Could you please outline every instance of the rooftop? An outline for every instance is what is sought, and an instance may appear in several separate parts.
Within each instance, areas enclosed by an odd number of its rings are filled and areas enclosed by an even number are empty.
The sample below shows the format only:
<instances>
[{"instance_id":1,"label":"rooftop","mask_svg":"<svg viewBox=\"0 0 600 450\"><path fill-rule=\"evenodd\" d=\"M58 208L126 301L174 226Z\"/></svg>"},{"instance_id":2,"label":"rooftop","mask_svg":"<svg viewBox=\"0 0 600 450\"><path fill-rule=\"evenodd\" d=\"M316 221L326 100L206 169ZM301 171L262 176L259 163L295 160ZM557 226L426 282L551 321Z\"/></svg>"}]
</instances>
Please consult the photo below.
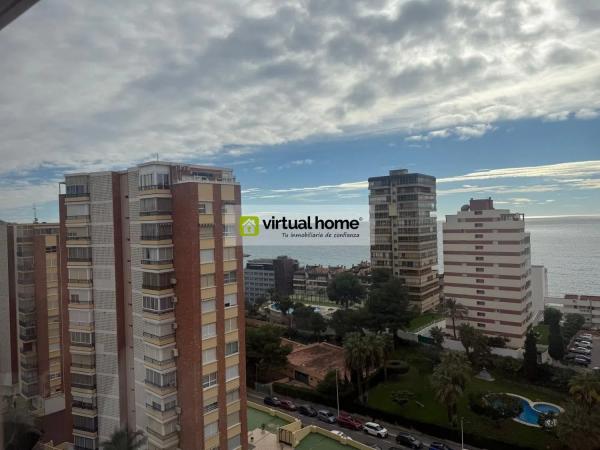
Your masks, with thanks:
<instances>
[{"instance_id":1,"label":"rooftop","mask_svg":"<svg viewBox=\"0 0 600 450\"><path fill-rule=\"evenodd\" d=\"M307 345L285 339L285 343L293 346L292 352L288 356L288 360L289 364L302 369L302 371L315 378L320 379L325 378L326 374L335 368L342 368L340 376L345 378L345 359L344 348L324 342Z\"/></svg>"}]
</instances>

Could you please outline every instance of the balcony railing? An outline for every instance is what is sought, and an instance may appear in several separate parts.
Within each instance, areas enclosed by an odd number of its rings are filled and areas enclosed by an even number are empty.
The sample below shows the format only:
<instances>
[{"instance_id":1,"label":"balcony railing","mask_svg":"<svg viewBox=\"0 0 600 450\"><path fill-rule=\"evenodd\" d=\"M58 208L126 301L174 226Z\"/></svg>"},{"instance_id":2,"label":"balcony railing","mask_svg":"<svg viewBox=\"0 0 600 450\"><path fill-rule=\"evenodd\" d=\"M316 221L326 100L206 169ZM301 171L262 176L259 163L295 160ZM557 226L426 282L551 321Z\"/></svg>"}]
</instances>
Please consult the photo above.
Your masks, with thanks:
<instances>
[{"instance_id":1,"label":"balcony railing","mask_svg":"<svg viewBox=\"0 0 600 450\"><path fill-rule=\"evenodd\" d=\"M71 362L71 367L78 368L93 369L97 366L95 366L95 362L84 363L82 362Z\"/></svg>"},{"instance_id":2,"label":"balcony railing","mask_svg":"<svg viewBox=\"0 0 600 450\"><path fill-rule=\"evenodd\" d=\"M67 241L85 240L90 240L91 238L91 236L74 236L70 235L72 236L67 236Z\"/></svg>"},{"instance_id":3,"label":"balcony railing","mask_svg":"<svg viewBox=\"0 0 600 450\"><path fill-rule=\"evenodd\" d=\"M73 381L71 383L72 388L73 387L83 389L87 389L91 390L96 389L96 383L84 383Z\"/></svg>"},{"instance_id":4,"label":"balcony railing","mask_svg":"<svg viewBox=\"0 0 600 450\"><path fill-rule=\"evenodd\" d=\"M162 215L171 215L171 210L153 210L151 211L140 211L139 215L142 216Z\"/></svg>"},{"instance_id":5,"label":"balcony railing","mask_svg":"<svg viewBox=\"0 0 600 450\"><path fill-rule=\"evenodd\" d=\"M142 191L148 190L163 189L170 189L170 184L166 183L162 183L164 184L147 185L143 186L139 186L139 190Z\"/></svg>"},{"instance_id":6,"label":"balcony railing","mask_svg":"<svg viewBox=\"0 0 600 450\"><path fill-rule=\"evenodd\" d=\"M174 263L172 258L170 259L155 260L149 259L143 259L141 260L141 264L146 265L166 265Z\"/></svg>"},{"instance_id":7,"label":"balcony railing","mask_svg":"<svg viewBox=\"0 0 600 450\"><path fill-rule=\"evenodd\" d=\"M20 331L19 336L22 341L32 341L36 340L37 336L36 332L31 332L25 333L21 332Z\"/></svg>"},{"instance_id":8,"label":"balcony railing","mask_svg":"<svg viewBox=\"0 0 600 450\"><path fill-rule=\"evenodd\" d=\"M172 289L172 285L169 283L160 284L150 283L143 283L142 285L142 289L154 290L158 291L159 290L165 290Z\"/></svg>"},{"instance_id":9,"label":"balcony railing","mask_svg":"<svg viewBox=\"0 0 600 450\"><path fill-rule=\"evenodd\" d=\"M93 280L91 279L70 279L69 277L68 282L68 283L77 284L84 284L91 285L93 284Z\"/></svg>"},{"instance_id":10,"label":"balcony railing","mask_svg":"<svg viewBox=\"0 0 600 450\"><path fill-rule=\"evenodd\" d=\"M150 241L167 240L171 240L172 238L172 234L162 234L158 235L142 235L139 240L146 241Z\"/></svg>"},{"instance_id":11,"label":"balcony railing","mask_svg":"<svg viewBox=\"0 0 600 450\"><path fill-rule=\"evenodd\" d=\"M73 429L92 433L96 433L98 430L97 424L91 425L77 424L73 423Z\"/></svg>"},{"instance_id":12,"label":"balcony railing","mask_svg":"<svg viewBox=\"0 0 600 450\"><path fill-rule=\"evenodd\" d=\"M88 192L79 192L75 193L67 193L65 194L66 198L81 197L89 197L90 193Z\"/></svg>"},{"instance_id":13,"label":"balcony railing","mask_svg":"<svg viewBox=\"0 0 600 450\"><path fill-rule=\"evenodd\" d=\"M143 332L143 337L144 337L160 341L160 342L165 341L171 340L175 338L175 334L173 333L167 335L159 336L151 333L145 332Z\"/></svg>"},{"instance_id":14,"label":"balcony railing","mask_svg":"<svg viewBox=\"0 0 600 450\"><path fill-rule=\"evenodd\" d=\"M72 400L72 407L89 410L96 410L96 406L92 403L88 403L74 400L73 402Z\"/></svg>"},{"instance_id":15,"label":"balcony railing","mask_svg":"<svg viewBox=\"0 0 600 450\"><path fill-rule=\"evenodd\" d=\"M67 259L68 262L90 262L92 261L92 257L91 256L85 257L73 257L69 256Z\"/></svg>"},{"instance_id":16,"label":"balcony railing","mask_svg":"<svg viewBox=\"0 0 600 450\"><path fill-rule=\"evenodd\" d=\"M174 364L175 360L172 358L165 360L159 360L152 358L148 356L144 356L144 361L159 366L166 366Z\"/></svg>"},{"instance_id":17,"label":"balcony railing","mask_svg":"<svg viewBox=\"0 0 600 450\"><path fill-rule=\"evenodd\" d=\"M66 219L67 221L71 220L89 220L90 216L89 214L87 215L79 215L67 216Z\"/></svg>"},{"instance_id":18,"label":"balcony railing","mask_svg":"<svg viewBox=\"0 0 600 450\"><path fill-rule=\"evenodd\" d=\"M71 341L71 343L70 343L72 346L85 347L89 348L94 346L94 344L93 342L91 343L77 342Z\"/></svg>"}]
</instances>

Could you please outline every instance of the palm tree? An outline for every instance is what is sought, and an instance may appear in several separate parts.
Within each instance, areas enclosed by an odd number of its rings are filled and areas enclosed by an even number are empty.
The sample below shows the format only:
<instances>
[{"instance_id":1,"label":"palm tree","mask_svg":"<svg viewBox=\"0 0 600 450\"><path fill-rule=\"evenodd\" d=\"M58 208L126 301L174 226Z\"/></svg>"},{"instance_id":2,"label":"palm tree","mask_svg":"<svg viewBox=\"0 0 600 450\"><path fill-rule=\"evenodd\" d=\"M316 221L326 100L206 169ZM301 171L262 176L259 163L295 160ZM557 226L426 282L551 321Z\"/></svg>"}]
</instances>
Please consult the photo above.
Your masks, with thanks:
<instances>
[{"instance_id":1,"label":"palm tree","mask_svg":"<svg viewBox=\"0 0 600 450\"><path fill-rule=\"evenodd\" d=\"M600 407L595 407L590 410L585 405L572 401L566 407L564 412L558 415L556 432L557 436L564 445L570 449L575 450L597 450L600 446L600 428L597 426L600 421Z\"/></svg>"},{"instance_id":2,"label":"palm tree","mask_svg":"<svg viewBox=\"0 0 600 450\"><path fill-rule=\"evenodd\" d=\"M378 345L382 350L382 362L384 369L384 377L387 382L387 365L390 358L394 350L394 341L392 335L388 333L379 333L377 336L378 341Z\"/></svg>"},{"instance_id":3,"label":"palm tree","mask_svg":"<svg viewBox=\"0 0 600 450\"><path fill-rule=\"evenodd\" d=\"M141 448L145 441L142 431L139 430L132 432L125 427L114 431L109 440L103 441L101 444L103 450L136 450Z\"/></svg>"},{"instance_id":4,"label":"palm tree","mask_svg":"<svg viewBox=\"0 0 600 450\"><path fill-rule=\"evenodd\" d=\"M452 323L454 338L457 339L457 335L456 326L455 322L465 317L467 313L466 308L461 304L456 302L456 300L451 298L446 298L443 304L443 309L446 316L451 319Z\"/></svg>"},{"instance_id":5,"label":"palm tree","mask_svg":"<svg viewBox=\"0 0 600 450\"><path fill-rule=\"evenodd\" d=\"M464 354L456 352L447 352L442 355L441 361L435 369L431 378L431 382L434 389L435 396L438 401L446 406L448 415L448 421L454 424L456 419L458 401L463 394L470 374L470 363Z\"/></svg>"},{"instance_id":6,"label":"palm tree","mask_svg":"<svg viewBox=\"0 0 600 450\"><path fill-rule=\"evenodd\" d=\"M348 370L355 376L359 397L362 401L362 381L365 369L367 365L367 349L361 334L356 332L347 334L344 340L345 358L345 363Z\"/></svg>"},{"instance_id":7,"label":"palm tree","mask_svg":"<svg viewBox=\"0 0 600 450\"><path fill-rule=\"evenodd\" d=\"M600 376L595 373L586 372L586 373L579 374L571 378L569 382L569 392L575 401L586 406L588 410L592 409L595 405L600 404Z\"/></svg>"}]
</instances>

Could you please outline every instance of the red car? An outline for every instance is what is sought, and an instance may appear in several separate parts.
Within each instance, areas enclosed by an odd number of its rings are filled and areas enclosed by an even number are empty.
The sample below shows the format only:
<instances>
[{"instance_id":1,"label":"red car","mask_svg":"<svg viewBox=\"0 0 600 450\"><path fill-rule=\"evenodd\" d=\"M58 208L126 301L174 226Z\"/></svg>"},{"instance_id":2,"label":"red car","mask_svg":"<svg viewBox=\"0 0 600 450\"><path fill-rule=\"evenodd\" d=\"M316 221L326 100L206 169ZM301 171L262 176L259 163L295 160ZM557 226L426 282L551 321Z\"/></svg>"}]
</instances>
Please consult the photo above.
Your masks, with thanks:
<instances>
[{"instance_id":1,"label":"red car","mask_svg":"<svg viewBox=\"0 0 600 450\"><path fill-rule=\"evenodd\" d=\"M283 409L285 409L291 411L295 411L297 410L297 406L290 400L281 400L279 406Z\"/></svg>"},{"instance_id":2,"label":"red car","mask_svg":"<svg viewBox=\"0 0 600 450\"><path fill-rule=\"evenodd\" d=\"M346 413L341 413L337 418L337 423L341 426L353 430L363 430L363 425L361 421L353 417Z\"/></svg>"}]
</instances>

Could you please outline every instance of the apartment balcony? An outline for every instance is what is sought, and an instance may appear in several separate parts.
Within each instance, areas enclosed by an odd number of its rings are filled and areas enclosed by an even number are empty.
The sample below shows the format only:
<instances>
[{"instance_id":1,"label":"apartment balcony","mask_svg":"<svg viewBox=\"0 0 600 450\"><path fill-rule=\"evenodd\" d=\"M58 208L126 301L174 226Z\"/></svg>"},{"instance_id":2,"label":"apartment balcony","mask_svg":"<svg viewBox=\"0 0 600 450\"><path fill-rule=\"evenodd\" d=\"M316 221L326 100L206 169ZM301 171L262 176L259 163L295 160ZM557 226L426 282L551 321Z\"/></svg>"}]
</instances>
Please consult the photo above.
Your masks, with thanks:
<instances>
[{"instance_id":1,"label":"apartment balcony","mask_svg":"<svg viewBox=\"0 0 600 450\"><path fill-rule=\"evenodd\" d=\"M151 444L156 447L163 449L170 449L177 448L179 443L179 435L177 431L171 433L166 435L162 435L162 434L148 427L147 426L148 439Z\"/></svg>"},{"instance_id":2,"label":"apartment balcony","mask_svg":"<svg viewBox=\"0 0 600 450\"><path fill-rule=\"evenodd\" d=\"M87 224L90 223L90 215L75 215L73 216L67 216L65 220L65 222L66 226L73 225Z\"/></svg>"},{"instance_id":3,"label":"apartment balcony","mask_svg":"<svg viewBox=\"0 0 600 450\"><path fill-rule=\"evenodd\" d=\"M146 293L152 295L161 295L170 293L174 293L173 285L169 284L164 284L158 285L148 284L142 283L142 290Z\"/></svg>"},{"instance_id":4,"label":"apartment balcony","mask_svg":"<svg viewBox=\"0 0 600 450\"><path fill-rule=\"evenodd\" d=\"M91 236L68 236L66 240L66 245L67 247L72 246L91 245Z\"/></svg>"},{"instance_id":5,"label":"apartment balcony","mask_svg":"<svg viewBox=\"0 0 600 450\"><path fill-rule=\"evenodd\" d=\"M159 260L141 259L141 265L143 269L158 270L173 269L173 258L169 259Z\"/></svg>"},{"instance_id":6,"label":"apartment balcony","mask_svg":"<svg viewBox=\"0 0 600 450\"><path fill-rule=\"evenodd\" d=\"M144 356L145 365L160 370L164 370L170 368L175 367L175 359L171 358L164 360L159 360L152 358L148 356Z\"/></svg>"},{"instance_id":7,"label":"apartment balcony","mask_svg":"<svg viewBox=\"0 0 600 450\"><path fill-rule=\"evenodd\" d=\"M36 370L31 370L22 372L20 378L22 382L30 385L35 384L37 383L39 378Z\"/></svg>"},{"instance_id":8,"label":"apartment balcony","mask_svg":"<svg viewBox=\"0 0 600 450\"><path fill-rule=\"evenodd\" d=\"M140 240L142 245L168 244L172 243L172 234L162 234L160 235L141 235Z\"/></svg>"},{"instance_id":9,"label":"apartment balcony","mask_svg":"<svg viewBox=\"0 0 600 450\"><path fill-rule=\"evenodd\" d=\"M68 327L70 331L82 331L91 332L95 330L94 322L76 322L70 321L69 323L69 327Z\"/></svg>"},{"instance_id":10,"label":"apartment balcony","mask_svg":"<svg viewBox=\"0 0 600 450\"><path fill-rule=\"evenodd\" d=\"M26 370L37 369L37 356L34 355L32 359L25 358L21 355L20 361L20 365L23 370Z\"/></svg>"},{"instance_id":11,"label":"apartment balcony","mask_svg":"<svg viewBox=\"0 0 600 450\"><path fill-rule=\"evenodd\" d=\"M36 322L36 316L35 311L30 311L32 312L19 312L19 321L18 319L19 325L20 325L24 327L31 327L35 326Z\"/></svg>"},{"instance_id":12,"label":"apartment balcony","mask_svg":"<svg viewBox=\"0 0 600 450\"><path fill-rule=\"evenodd\" d=\"M145 308L143 310L143 318L154 321L169 320L174 319L174 309L165 310L163 311L158 311Z\"/></svg>"},{"instance_id":13,"label":"apartment balcony","mask_svg":"<svg viewBox=\"0 0 600 450\"><path fill-rule=\"evenodd\" d=\"M164 423L170 421L177 416L176 408L174 407L170 409L165 411L161 410L158 406L155 406L147 404L146 409L147 414L157 420Z\"/></svg>"},{"instance_id":14,"label":"apartment balcony","mask_svg":"<svg viewBox=\"0 0 600 450\"><path fill-rule=\"evenodd\" d=\"M93 417L97 416L97 410L96 406L92 403L88 403L79 401L72 401L72 413L81 416L89 417Z\"/></svg>"},{"instance_id":15,"label":"apartment balcony","mask_svg":"<svg viewBox=\"0 0 600 450\"><path fill-rule=\"evenodd\" d=\"M166 335L159 336L148 332L143 332L144 341L156 345L164 345L176 342L175 341L175 333L173 333Z\"/></svg>"},{"instance_id":16,"label":"apartment balcony","mask_svg":"<svg viewBox=\"0 0 600 450\"><path fill-rule=\"evenodd\" d=\"M90 267L92 264L92 259L91 257L87 257L75 258L71 257L67 259L67 267Z\"/></svg>"},{"instance_id":17,"label":"apartment balcony","mask_svg":"<svg viewBox=\"0 0 600 450\"><path fill-rule=\"evenodd\" d=\"M93 280L91 279L68 279L68 288L70 289L83 288L91 288L93 285Z\"/></svg>"},{"instance_id":18,"label":"apartment balcony","mask_svg":"<svg viewBox=\"0 0 600 450\"><path fill-rule=\"evenodd\" d=\"M37 383L33 383L35 384L23 384L21 389L21 393L25 398L29 399L39 395L39 387Z\"/></svg>"},{"instance_id":19,"label":"apartment balcony","mask_svg":"<svg viewBox=\"0 0 600 450\"><path fill-rule=\"evenodd\" d=\"M18 303L18 311L21 313L27 314L35 312L35 301L33 300L19 300Z\"/></svg>"},{"instance_id":20,"label":"apartment balcony","mask_svg":"<svg viewBox=\"0 0 600 450\"><path fill-rule=\"evenodd\" d=\"M30 328L26 330L20 330L19 335L20 340L23 342L32 342L36 340L37 338L37 333L35 329Z\"/></svg>"},{"instance_id":21,"label":"apartment balcony","mask_svg":"<svg viewBox=\"0 0 600 450\"><path fill-rule=\"evenodd\" d=\"M94 375L96 372L95 364L83 365L85 364L74 364L72 363L70 367L70 373L75 374Z\"/></svg>"},{"instance_id":22,"label":"apartment balcony","mask_svg":"<svg viewBox=\"0 0 600 450\"><path fill-rule=\"evenodd\" d=\"M88 192L78 192L76 193L69 193L65 194L65 202L74 202L89 201L90 197L90 193Z\"/></svg>"},{"instance_id":23,"label":"apartment balcony","mask_svg":"<svg viewBox=\"0 0 600 450\"><path fill-rule=\"evenodd\" d=\"M145 380L145 385L147 389L159 395L166 395L174 393L178 390L175 383L168 384L163 386L156 384L148 380Z\"/></svg>"}]
</instances>

